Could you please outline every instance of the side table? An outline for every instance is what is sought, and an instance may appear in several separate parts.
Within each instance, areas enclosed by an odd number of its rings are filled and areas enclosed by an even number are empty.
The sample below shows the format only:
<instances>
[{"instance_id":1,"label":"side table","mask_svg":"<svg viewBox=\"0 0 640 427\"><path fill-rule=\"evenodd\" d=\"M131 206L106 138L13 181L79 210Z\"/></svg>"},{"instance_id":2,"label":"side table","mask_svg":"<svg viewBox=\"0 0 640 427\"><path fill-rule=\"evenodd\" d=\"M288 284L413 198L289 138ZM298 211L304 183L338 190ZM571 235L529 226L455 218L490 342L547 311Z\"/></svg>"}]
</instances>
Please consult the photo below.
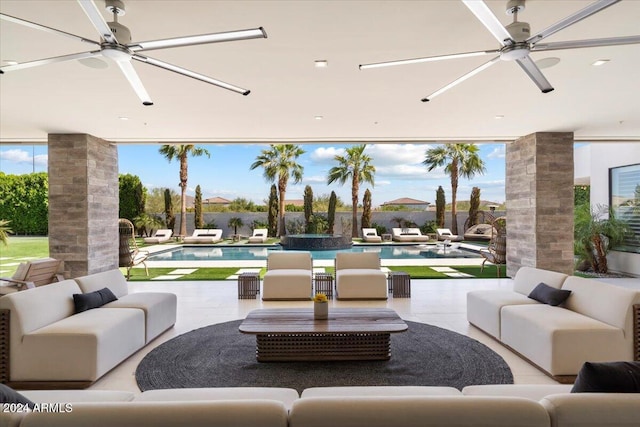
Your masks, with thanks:
<instances>
[{"instance_id":1,"label":"side table","mask_svg":"<svg viewBox=\"0 0 640 427\"><path fill-rule=\"evenodd\" d=\"M329 299L333 299L333 290L334 282L333 275L326 273L315 273L314 277L315 293L324 293Z\"/></svg>"},{"instance_id":2,"label":"side table","mask_svg":"<svg viewBox=\"0 0 640 427\"><path fill-rule=\"evenodd\" d=\"M241 273L238 277L238 299L256 299L257 294L260 293L260 278L259 273L250 272Z\"/></svg>"},{"instance_id":3,"label":"side table","mask_svg":"<svg viewBox=\"0 0 640 427\"><path fill-rule=\"evenodd\" d=\"M394 298L407 298L411 296L411 291L410 276L408 273L400 271L392 271L388 273L388 289Z\"/></svg>"}]
</instances>

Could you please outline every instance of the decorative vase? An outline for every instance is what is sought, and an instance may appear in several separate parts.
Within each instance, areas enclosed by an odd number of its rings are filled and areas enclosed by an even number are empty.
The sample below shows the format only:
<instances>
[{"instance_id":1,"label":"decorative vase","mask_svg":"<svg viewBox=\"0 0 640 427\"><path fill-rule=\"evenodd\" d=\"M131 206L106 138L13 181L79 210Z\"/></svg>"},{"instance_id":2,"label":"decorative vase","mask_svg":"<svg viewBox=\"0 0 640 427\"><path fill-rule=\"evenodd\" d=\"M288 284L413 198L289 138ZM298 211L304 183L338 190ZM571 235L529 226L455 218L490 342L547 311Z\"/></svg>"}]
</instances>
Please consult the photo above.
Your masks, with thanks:
<instances>
[{"instance_id":1,"label":"decorative vase","mask_svg":"<svg viewBox=\"0 0 640 427\"><path fill-rule=\"evenodd\" d=\"M329 304L326 302L314 302L314 319L319 320L323 320L328 318L328 308Z\"/></svg>"}]
</instances>

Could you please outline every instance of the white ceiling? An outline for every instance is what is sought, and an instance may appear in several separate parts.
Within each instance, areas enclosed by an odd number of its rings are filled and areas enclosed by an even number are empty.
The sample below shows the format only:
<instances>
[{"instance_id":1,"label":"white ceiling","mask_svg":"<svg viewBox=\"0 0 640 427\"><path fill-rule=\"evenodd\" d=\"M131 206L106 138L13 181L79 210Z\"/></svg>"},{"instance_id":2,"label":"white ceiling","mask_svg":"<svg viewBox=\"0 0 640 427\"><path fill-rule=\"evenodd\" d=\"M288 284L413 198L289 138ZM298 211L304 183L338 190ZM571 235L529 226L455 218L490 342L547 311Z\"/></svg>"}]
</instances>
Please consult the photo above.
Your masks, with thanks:
<instances>
[{"instance_id":1,"label":"white ceiling","mask_svg":"<svg viewBox=\"0 0 640 427\"><path fill-rule=\"evenodd\" d=\"M640 45L532 53L534 61L555 55L562 62L543 71L556 90L543 95L515 63L502 62L425 104L420 99L486 61L489 56L361 71L357 66L362 63L498 48L496 40L461 2L453 0L403 1L211 1L126 0L127 12L119 21L131 30L133 42L264 26L269 38L151 51L148 55L251 90L251 95L244 96L141 63L133 63L156 105L144 108L114 63L103 69L90 68L75 61L4 73L0 78L0 143L46 141L47 133L87 133L113 141L159 142L182 141L361 141L508 140L539 131L574 131L577 140L640 140ZM0 60L25 61L89 50L92 46L0 20ZM0 0L1 12L96 40L98 36L76 1ZM626 0L546 39L548 42L640 34L640 0ZM519 20L530 22L533 34L592 2L529 0ZM504 11L506 0L486 2L504 25L512 20ZM314 59L330 61L327 69L314 69ZM611 62L597 68L590 64L603 57ZM96 0L101 11L105 2Z\"/></svg>"}]
</instances>

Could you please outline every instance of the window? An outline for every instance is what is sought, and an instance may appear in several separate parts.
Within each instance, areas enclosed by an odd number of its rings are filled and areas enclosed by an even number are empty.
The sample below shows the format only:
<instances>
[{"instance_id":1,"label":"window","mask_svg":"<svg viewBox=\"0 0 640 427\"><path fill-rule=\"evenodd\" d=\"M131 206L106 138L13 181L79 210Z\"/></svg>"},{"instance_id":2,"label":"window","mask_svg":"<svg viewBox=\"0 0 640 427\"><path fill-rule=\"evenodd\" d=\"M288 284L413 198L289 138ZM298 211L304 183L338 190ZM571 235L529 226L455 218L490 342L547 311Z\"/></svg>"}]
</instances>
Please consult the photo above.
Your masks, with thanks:
<instances>
[{"instance_id":1,"label":"window","mask_svg":"<svg viewBox=\"0 0 640 427\"><path fill-rule=\"evenodd\" d=\"M610 187L609 196L609 205L613 210L617 218L626 221L633 231L632 235L626 238L622 244L614 248L616 250L626 252L640 253L640 164L626 166L613 168L609 169L609 183Z\"/></svg>"}]
</instances>

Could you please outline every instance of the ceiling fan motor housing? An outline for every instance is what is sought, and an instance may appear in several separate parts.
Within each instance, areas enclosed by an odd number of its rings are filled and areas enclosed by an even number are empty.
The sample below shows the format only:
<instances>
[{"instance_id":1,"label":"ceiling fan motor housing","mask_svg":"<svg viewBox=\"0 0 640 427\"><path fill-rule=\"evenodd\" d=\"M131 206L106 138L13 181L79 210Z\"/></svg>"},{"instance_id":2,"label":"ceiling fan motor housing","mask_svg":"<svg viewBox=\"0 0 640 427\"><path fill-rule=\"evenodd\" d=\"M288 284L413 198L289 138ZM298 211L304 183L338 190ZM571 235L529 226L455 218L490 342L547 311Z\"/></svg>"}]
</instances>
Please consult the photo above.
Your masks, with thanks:
<instances>
[{"instance_id":1,"label":"ceiling fan motor housing","mask_svg":"<svg viewBox=\"0 0 640 427\"><path fill-rule=\"evenodd\" d=\"M130 31L127 27L123 25L118 22L108 22L109 27L116 38L119 44L127 45L127 44L131 43L131 35Z\"/></svg>"},{"instance_id":2,"label":"ceiling fan motor housing","mask_svg":"<svg viewBox=\"0 0 640 427\"><path fill-rule=\"evenodd\" d=\"M530 25L526 22L521 22L515 21L505 27L508 32L513 40L517 43L526 41L530 36Z\"/></svg>"}]
</instances>

